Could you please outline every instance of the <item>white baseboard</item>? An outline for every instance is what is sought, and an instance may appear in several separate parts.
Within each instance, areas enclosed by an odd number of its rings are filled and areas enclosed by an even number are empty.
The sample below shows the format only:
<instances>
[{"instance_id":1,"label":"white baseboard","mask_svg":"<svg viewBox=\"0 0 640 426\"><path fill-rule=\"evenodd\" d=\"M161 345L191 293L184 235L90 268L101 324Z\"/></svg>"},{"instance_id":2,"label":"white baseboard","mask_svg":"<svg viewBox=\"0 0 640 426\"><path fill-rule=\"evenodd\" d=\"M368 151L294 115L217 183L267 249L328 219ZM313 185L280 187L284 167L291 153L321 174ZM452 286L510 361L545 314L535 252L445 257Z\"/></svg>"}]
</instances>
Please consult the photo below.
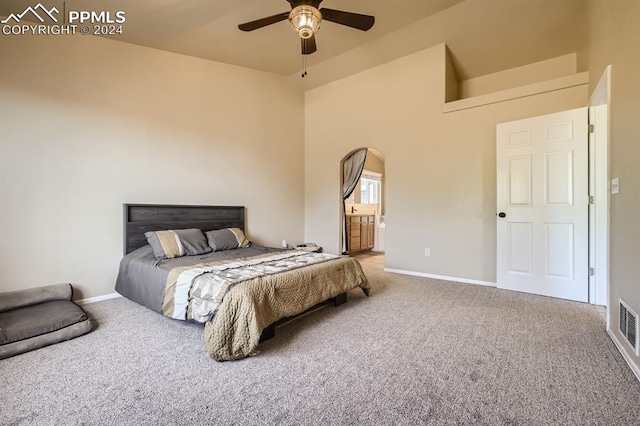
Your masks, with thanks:
<instances>
[{"instance_id":1,"label":"white baseboard","mask_svg":"<svg viewBox=\"0 0 640 426\"><path fill-rule=\"evenodd\" d=\"M488 282L484 281L467 279L455 277L444 276L412 271L402 270L389 268L385 268L384 271L386 272L422 277L442 280L456 282L460 283L473 284L485 286L495 287L498 285L493 282Z\"/></svg>"},{"instance_id":2,"label":"white baseboard","mask_svg":"<svg viewBox=\"0 0 640 426\"><path fill-rule=\"evenodd\" d=\"M623 343L618 339L617 335L608 328L607 331L608 334L623 357L638 380L640 382L640 367L633 360L624 348Z\"/></svg>"},{"instance_id":3,"label":"white baseboard","mask_svg":"<svg viewBox=\"0 0 640 426\"><path fill-rule=\"evenodd\" d=\"M116 298L121 297L122 297L120 294L116 293L112 293L106 295L93 297L79 300L74 302L79 305L83 305L102 301Z\"/></svg>"}]
</instances>

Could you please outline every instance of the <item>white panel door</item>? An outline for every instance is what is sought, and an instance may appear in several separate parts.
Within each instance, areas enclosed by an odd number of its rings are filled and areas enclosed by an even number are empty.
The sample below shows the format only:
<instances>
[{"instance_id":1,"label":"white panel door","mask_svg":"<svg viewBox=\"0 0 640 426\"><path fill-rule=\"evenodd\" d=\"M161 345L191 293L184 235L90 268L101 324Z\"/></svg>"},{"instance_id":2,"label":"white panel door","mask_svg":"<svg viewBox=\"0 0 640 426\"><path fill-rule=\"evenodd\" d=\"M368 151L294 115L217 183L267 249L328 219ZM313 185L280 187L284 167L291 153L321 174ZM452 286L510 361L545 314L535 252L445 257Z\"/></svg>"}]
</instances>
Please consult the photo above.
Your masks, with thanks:
<instances>
[{"instance_id":1,"label":"white panel door","mask_svg":"<svg viewBox=\"0 0 640 426\"><path fill-rule=\"evenodd\" d=\"M500 288L584 302L588 302L588 135L587 107L574 110L500 124L497 128L497 284Z\"/></svg>"}]
</instances>

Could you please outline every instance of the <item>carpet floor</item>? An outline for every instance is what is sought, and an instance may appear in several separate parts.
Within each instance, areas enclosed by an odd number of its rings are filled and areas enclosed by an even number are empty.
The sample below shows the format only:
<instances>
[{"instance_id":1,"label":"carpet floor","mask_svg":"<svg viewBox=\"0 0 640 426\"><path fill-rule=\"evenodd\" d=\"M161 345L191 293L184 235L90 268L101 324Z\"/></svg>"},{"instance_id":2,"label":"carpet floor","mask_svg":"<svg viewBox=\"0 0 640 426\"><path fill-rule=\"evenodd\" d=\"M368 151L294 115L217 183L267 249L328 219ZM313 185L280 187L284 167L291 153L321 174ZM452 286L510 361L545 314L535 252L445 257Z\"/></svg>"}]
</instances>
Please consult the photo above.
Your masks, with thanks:
<instances>
[{"instance_id":1,"label":"carpet floor","mask_svg":"<svg viewBox=\"0 0 640 426\"><path fill-rule=\"evenodd\" d=\"M364 267L372 285L371 297L366 299L360 290L349 293L349 302L339 307L326 307L278 329L276 337L260 345L261 354L241 361L218 363L208 358L202 338L203 325L173 321L123 298L85 305L95 325L92 333L70 341L0 361L0 425L266 425L416 425L640 425L640 384L606 333L604 322L594 306L484 287L386 273L375 267Z\"/></svg>"}]
</instances>

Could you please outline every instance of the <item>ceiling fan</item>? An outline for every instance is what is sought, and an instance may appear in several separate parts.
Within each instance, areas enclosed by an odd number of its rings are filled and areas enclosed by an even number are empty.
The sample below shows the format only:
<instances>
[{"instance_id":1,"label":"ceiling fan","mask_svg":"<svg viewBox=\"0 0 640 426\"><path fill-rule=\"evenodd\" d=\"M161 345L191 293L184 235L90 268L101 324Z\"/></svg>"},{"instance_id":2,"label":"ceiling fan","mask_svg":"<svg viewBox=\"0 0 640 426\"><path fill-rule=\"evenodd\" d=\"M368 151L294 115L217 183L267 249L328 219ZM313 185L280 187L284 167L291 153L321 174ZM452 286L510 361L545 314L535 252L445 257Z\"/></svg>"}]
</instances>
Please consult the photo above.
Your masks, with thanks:
<instances>
[{"instance_id":1,"label":"ceiling fan","mask_svg":"<svg viewBox=\"0 0 640 426\"><path fill-rule=\"evenodd\" d=\"M242 24L237 26L240 30L249 32L287 19L289 20L293 28L300 36L303 56L313 53L317 50L315 38L315 33L319 30L322 19L364 31L369 30L374 24L375 18L372 16L325 8L319 9L319 5L324 0L287 0L291 6L291 11L278 14Z\"/></svg>"}]
</instances>

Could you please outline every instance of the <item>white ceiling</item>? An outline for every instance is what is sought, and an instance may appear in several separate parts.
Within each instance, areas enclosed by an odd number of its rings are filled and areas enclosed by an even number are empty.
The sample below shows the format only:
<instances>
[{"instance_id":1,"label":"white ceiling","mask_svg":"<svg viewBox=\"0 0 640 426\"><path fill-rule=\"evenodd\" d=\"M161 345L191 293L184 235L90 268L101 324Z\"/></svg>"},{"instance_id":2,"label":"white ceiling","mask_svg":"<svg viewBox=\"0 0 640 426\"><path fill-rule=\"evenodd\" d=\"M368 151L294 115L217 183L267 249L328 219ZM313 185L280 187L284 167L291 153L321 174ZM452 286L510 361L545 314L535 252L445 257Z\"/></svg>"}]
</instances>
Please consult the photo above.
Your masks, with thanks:
<instances>
[{"instance_id":1,"label":"white ceiling","mask_svg":"<svg viewBox=\"0 0 640 426\"><path fill-rule=\"evenodd\" d=\"M347 72L405 55L444 42L450 47L461 78L466 79L577 51L582 48L586 30L582 14L587 0L325 0L320 6L376 16L376 23L370 31L364 32L325 21L317 35L318 52L307 56L307 66L325 74L339 76ZM249 33L238 30L238 24L290 10L287 0L65 0L65 10L126 11L124 34L110 37L116 40L289 76L298 74L301 67L300 41L286 20ZM63 0L1 0L0 15L22 12L27 6L35 6L39 1L48 8L55 6L62 10ZM349 64L348 55L358 51L368 53L359 64ZM374 47L377 54L370 55Z\"/></svg>"}]
</instances>

